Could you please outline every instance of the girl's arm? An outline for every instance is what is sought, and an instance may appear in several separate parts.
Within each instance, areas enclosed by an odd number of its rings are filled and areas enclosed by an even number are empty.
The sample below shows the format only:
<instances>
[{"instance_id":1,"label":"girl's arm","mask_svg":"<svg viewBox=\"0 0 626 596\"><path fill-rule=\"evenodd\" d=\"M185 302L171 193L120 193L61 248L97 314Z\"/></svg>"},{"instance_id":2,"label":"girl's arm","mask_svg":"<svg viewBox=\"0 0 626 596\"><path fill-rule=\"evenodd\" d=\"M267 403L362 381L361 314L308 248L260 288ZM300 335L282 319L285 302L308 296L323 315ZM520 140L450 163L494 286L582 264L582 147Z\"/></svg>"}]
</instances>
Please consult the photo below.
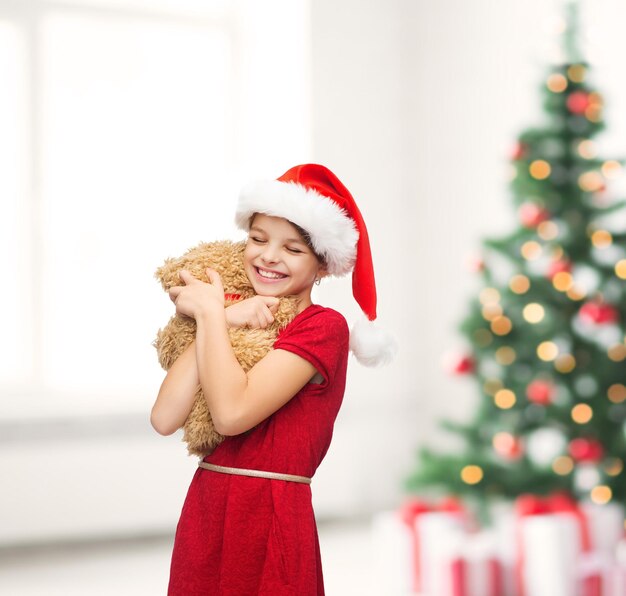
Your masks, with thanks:
<instances>
[{"instance_id":1,"label":"girl's arm","mask_svg":"<svg viewBox=\"0 0 626 596\"><path fill-rule=\"evenodd\" d=\"M210 284L201 282L185 270L181 270L180 276L185 285L172 287L169 292L179 314L192 317L197 321L195 347L198 376L215 429L222 435L236 435L250 429L276 411L297 393L315 374L316 368L303 358L290 352L279 350L272 351L260 361L246 374L237 360L229 339L224 304L224 290L219 275L213 269L207 269Z\"/></svg>"},{"instance_id":2,"label":"girl's arm","mask_svg":"<svg viewBox=\"0 0 626 596\"><path fill-rule=\"evenodd\" d=\"M195 341L193 341L171 366L161 386L156 400L151 412L150 421L153 427L159 434L170 435L183 426L188 417L194 402L196 393L200 384L196 359L196 352Z\"/></svg>"},{"instance_id":3,"label":"girl's arm","mask_svg":"<svg viewBox=\"0 0 626 596\"><path fill-rule=\"evenodd\" d=\"M260 361L246 374L237 361L227 333L227 324L223 308L206 308L196 316L196 359L199 379L216 430L222 435L237 435L252 428L272 414L291 399L317 372L313 365L300 356L284 350L273 350Z\"/></svg>"},{"instance_id":4,"label":"girl's arm","mask_svg":"<svg viewBox=\"0 0 626 596\"><path fill-rule=\"evenodd\" d=\"M195 396L200 385L194 340L170 368L162 384L155 403L152 409L150 420L154 429L162 435L171 435L185 424L195 400ZM272 322L279 303L278 298L256 296L230 306L224 310L228 327L241 327L264 328Z\"/></svg>"}]
</instances>

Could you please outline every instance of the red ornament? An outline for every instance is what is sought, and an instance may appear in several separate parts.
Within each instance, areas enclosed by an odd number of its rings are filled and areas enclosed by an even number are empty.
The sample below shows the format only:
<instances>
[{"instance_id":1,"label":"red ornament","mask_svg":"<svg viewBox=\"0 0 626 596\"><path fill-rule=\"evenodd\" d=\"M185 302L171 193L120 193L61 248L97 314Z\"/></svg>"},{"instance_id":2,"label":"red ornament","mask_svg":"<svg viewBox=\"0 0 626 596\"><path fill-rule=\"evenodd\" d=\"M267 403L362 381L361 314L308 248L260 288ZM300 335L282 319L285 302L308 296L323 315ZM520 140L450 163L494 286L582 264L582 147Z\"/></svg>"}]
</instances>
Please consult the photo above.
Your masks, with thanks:
<instances>
[{"instance_id":1,"label":"red ornament","mask_svg":"<svg viewBox=\"0 0 626 596\"><path fill-rule=\"evenodd\" d=\"M505 432L500 432L495 435L493 439L493 447L497 454L501 457L508 460L517 460L523 455L523 445L520 438Z\"/></svg>"},{"instance_id":2,"label":"red ornament","mask_svg":"<svg viewBox=\"0 0 626 596\"><path fill-rule=\"evenodd\" d=\"M471 272L476 273L482 272L485 268L485 264L484 260L480 257L476 256L469 256L466 261L466 266Z\"/></svg>"},{"instance_id":3,"label":"red ornament","mask_svg":"<svg viewBox=\"0 0 626 596\"><path fill-rule=\"evenodd\" d=\"M517 142L513 147L511 153L511 159L515 161L521 160L526 156L528 151L528 147L525 143Z\"/></svg>"},{"instance_id":4,"label":"red ornament","mask_svg":"<svg viewBox=\"0 0 626 596\"><path fill-rule=\"evenodd\" d=\"M452 372L457 375L466 374L473 372L475 368L475 364L473 359L469 356L461 356L457 361L452 367Z\"/></svg>"},{"instance_id":5,"label":"red ornament","mask_svg":"<svg viewBox=\"0 0 626 596\"><path fill-rule=\"evenodd\" d=\"M533 202L526 202L519 207L518 214L519 218L523 226L529 228L536 228L541 223L549 219L551 214L547 210Z\"/></svg>"},{"instance_id":6,"label":"red ornament","mask_svg":"<svg viewBox=\"0 0 626 596\"><path fill-rule=\"evenodd\" d=\"M559 273L564 272L571 272L572 266L571 262L565 259L560 259L551 262L546 273L547 277L551 280Z\"/></svg>"},{"instance_id":7,"label":"red ornament","mask_svg":"<svg viewBox=\"0 0 626 596\"><path fill-rule=\"evenodd\" d=\"M442 355L442 367L448 374L455 375L460 375L472 373L475 369L475 362L472 356L468 353L461 349L457 350L450 350Z\"/></svg>"},{"instance_id":8,"label":"red ornament","mask_svg":"<svg viewBox=\"0 0 626 596\"><path fill-rule=\"evenodd\" d=\"M580 115L584 114L586 110L590 103L589 94L581 91L575 91L569 95L566 101L566 104L569 111L574 114Z\"/></svg>"},{"instance_id":9,"label":"red ornament","mask_svg":"<svg viewBox=\"0 0 626 596\"><path fill-rule=\"evenodd\" d=\"M579 309L579 315L582 321L588 324L593 325L611 323L615 322L619 320L619 313L612 305L604 303L594 302L587 302Z\"/></svg>"},{"instance_id":10,"label":"red ornament","mask_svg":"<svg viewBox=\"0 0 626 596\"><path fill-rule=\"evenodd\" d=\"M527 386L526 391L527 398L533 403L539 405L547 405L551 404L555 391L554 385L549 381L540 379L536 379Z\"/></svg>"},{"instance_id":11,"label":"red ornament","mask_svg":"<svg viewBox=\"0 0 626 596\"><path fill-rule=\"evenodd\" d=\"M582 462L598 462L604 457L604 447L597 439L577 438L570 441L568 449L573 460L579 463Z\"/></svg>"}]
</instances>

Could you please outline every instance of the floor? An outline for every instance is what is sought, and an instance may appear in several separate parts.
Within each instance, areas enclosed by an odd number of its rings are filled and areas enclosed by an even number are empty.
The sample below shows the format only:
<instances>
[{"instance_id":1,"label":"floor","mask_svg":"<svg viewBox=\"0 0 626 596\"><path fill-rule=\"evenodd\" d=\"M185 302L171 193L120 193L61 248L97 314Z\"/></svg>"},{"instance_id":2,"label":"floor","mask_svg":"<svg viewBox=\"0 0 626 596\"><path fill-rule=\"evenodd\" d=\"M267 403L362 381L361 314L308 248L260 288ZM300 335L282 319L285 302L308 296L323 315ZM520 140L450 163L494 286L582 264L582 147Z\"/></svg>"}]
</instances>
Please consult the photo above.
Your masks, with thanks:
<instances>
[{"instance_id":1,"label":"floor","mask_svg":"<svg viewBox=\"0 0 626 596\"><path fill-rule=\"evenodd\" d=\"M158 537L138 540L39 547L0 551L0 594L8 596L152 596L165 594L172 543L172 538ZM374 596L380 594L390 595L382 587L376 572L375 552L373 546L371 525L367 519L348 522L320 523L318 527L327 596Z\"/></svg>"}]
</instances>

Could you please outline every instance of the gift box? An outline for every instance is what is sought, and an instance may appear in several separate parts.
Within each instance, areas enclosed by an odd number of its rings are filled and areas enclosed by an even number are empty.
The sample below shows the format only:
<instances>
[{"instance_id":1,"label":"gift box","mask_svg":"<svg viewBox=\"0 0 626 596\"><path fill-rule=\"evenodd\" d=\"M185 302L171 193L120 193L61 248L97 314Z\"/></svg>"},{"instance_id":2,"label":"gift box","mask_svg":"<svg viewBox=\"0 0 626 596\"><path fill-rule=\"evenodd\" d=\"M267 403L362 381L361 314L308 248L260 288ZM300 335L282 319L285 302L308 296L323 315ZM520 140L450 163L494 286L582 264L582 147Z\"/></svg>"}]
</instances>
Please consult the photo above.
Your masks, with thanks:
<instances>
[{"instance_id":1,"label":"gift box","mask_svg":"<svg viewBox=\"0 0 626 596\"><path fill-rule=\"evenodd\" d=\"M586 518L589 531L590 546L592 550L601 552L613 559L616 557L616 552L624 533L624 509L622 505L612 502L600 505L589 502L582 502L581 507L582 511Z\"/></svg>"},{"instance_id":2,"label":"gift box","mask_svg":"<svg viewBox=\"0 0 626 596\"><path fill-rule=\"evenodd\" d=\"M578 596L579 579L577 569L582 553L591 551L590 535L586 517L576 502L568 496L559 494L544 498L528 495L519 498L516 503L517 523L517 542L518 548L516 568L518 592L519 596Z\"/></svg>"},{"instance_id":3,"label":"gift box","mask_svg":"<svg viewBox=\"0 0 626 596\"><path fill-rule=\"evenodd\" d=\"M402 518L410 533L412 541L412 592L425 596L443 596L447 580L446 567L448 560L449 546L455 535L465 529L468 523L468 518L466 513L459 502L454 499L447 499L435 504L418 499L412 499L404 504L400 511Z\"/></svg>"},{"instance_id":4,"label":"gift box","mask_svg":"<svg viewBox=\"0 0 626 596\"><path fill-rule=\"evenodd\" d=\"M484 531L473 533L457 533L455 540L451 541L448 566L448 574L449 582L442 593L446 596L505 596L505 573L508 571L498 553L498 544L496 535L492 532Z\"/></svg>"},{"instance_id":5,"label":"gift box","mask_svg":"<svg viewBox=\"0 0 626 596\"><path fill-rule=\"evenodd\" d=\"M626 596L626 540L622 539L624 514L622 507L616 504L598 505L587 503L580 504L567 495L559 494L548 497L526 495L517 500L514 507L503 505L494 514L495 525L488 530L477 530L470 517L458 501L449 500L434 504L415 499L406 502L398 511L379 514L374 523L376 548L380 581L378 593L398 595L418 594L422 596Z\"/></svg>"}]
</instances>

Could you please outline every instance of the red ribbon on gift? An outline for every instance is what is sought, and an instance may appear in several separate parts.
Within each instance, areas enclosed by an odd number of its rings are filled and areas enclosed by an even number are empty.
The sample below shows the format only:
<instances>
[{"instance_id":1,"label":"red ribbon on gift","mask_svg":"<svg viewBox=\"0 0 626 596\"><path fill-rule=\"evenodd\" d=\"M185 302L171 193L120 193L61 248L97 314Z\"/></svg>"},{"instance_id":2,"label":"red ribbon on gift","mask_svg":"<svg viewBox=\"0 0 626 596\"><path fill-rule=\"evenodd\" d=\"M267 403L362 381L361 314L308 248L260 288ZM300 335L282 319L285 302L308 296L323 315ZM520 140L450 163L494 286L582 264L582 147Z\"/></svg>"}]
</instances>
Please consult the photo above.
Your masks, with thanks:
<instances>
[{"instance_id":1,"label":"red ribbon on gift","mask_svg":"<svg viewBox=\"0 0 626 596\"><path fill-rule=\"evenodd\" d=\"M453 559L451 566L451 592L452 596L468 596L468 586L469 574L467 561L463 558ZM503 596L504 592L504 585L502 565L500 561L494 558L484 561L487 568L488 577L487 578L488 584L487 591L484 596Z\"/></svg>"},{"instance_id":2,"label":"red ribbon on gift","mask_svg":"<svg viewBox=\"0 0 626 596\"><path fill-rule=\"evenodd\" d=\"M582 551L587 551L591 550L591 539L587 519L575 500L567 493L560 492L544 497L530 494L522 495L516 500L515 508L518 521L524 517L534 515L543 515L561 513L573 514L579 525ZM524 560L523 543L520 524L517 528L517 541L518 547L516 573L516 578L518 589L518 596L524 596L525 590L523 574Z\"/></svg>"},{"instance_id":3,"label":"red ribbon on gift","mask_svg":"<svg viewBox=\"0 0 626 596\"><path fill-rule=\"evenodd\" d=\"M420 592L422 585L422 581L420 565L420 546L417 533L415 527L415 521L422 513L437 512L445 512L461 514L465 512L462 505L458 499L450 497L442 500L437 504L432 504L420 499L412 499L406 502L400 507L399 512L401 519L410 528L412 543L413 578L413 591Z\"/></svg>"},{"instance_id":4,"label":"red ribbon on gift","mask_svg":"<svg viewBox=\"0 0 626 596\"><path fill-rule=\"evenodd\" d=\"M583 596L602 596L604 592L603 587L603 582L601 574L595 574L588 577L583 580Z\"/></svg>"}]
</instances>

